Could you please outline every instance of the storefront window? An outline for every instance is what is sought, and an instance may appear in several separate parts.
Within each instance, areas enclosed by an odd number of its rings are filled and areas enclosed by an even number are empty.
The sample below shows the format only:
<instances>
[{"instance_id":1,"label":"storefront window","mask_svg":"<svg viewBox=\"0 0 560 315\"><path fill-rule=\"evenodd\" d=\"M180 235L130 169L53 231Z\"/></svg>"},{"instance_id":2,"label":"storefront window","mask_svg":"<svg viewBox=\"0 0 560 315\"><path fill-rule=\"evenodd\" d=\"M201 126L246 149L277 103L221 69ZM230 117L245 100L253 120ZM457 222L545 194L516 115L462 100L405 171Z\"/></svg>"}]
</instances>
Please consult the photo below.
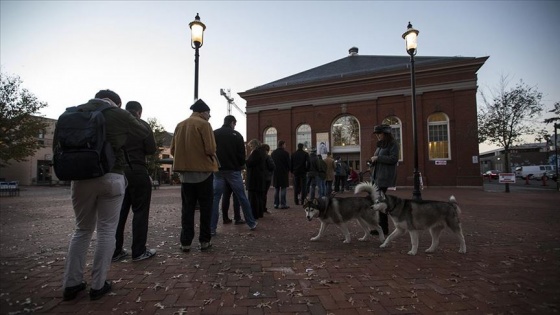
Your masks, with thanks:
<instances>
[{"instance_id":1,"label":"storefront window","mask_svg":"<svg viewBox=\"0 0 560 315\"><path fill-rule=\"evenodd\" d=\"M346 115L347 116L342 116L335 120L331 128L331 133L333 141L333 146L337 147L354 146L359 146L360 142L360 128L358 120L354 116Z\"/></svg>"},{"instance_id":2,"label":"storefront window","mask_svg":"<svg viewBox=\"0 0 560 315\"><path fill-rule=\"evenodd\" d=\"M428 124L429 158L430 160L441 159L450 159L449 140L449 129L448 118L446 114L442 113L436 113L428 116Z\"/></svg>"},{"instance_id":3,"label":"storefront window","mask_svg":"<svg viewBox=\"0 0 560 315\"><path fill-rule=\"evenodd\" d=\"M277 132L276 128L272 127L270 127L266 129L263 136L264 142L263 140L264 143L269 145L272 150L274 150L277 146Z\"/></svg>"},{"instance_id":4,"label":"storefront window","mask_svg":"<svg viewBox=\"0 0 560 315\"><path fill-rule=\"evenodd\" d=\"M311 147L311 129L310 125L307 124L303 124L298 127L296 133L296 150L297 148L297 144L302 143L303 143L304 147L304 150L308 151Z\"/></svg>"}]
</instances>

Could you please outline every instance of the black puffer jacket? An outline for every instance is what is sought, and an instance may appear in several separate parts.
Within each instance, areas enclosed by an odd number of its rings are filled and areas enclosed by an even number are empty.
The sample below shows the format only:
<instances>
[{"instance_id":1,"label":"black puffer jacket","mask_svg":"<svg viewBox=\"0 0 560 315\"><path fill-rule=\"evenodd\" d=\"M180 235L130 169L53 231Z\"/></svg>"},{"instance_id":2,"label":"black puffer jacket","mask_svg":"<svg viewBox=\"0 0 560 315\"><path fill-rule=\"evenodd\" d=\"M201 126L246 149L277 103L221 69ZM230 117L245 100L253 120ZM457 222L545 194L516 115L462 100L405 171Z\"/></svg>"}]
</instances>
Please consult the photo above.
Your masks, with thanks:
<instances>
[{"instance_id":1,"label":"black puffer jacket","mask_svg":"<svg viewBox=\"0 0 560 315\"><path fill-rule=\"evenodd\" d=\"M214 130L214 135L217 148L216 152L220 165L219 170L240 171L245 165L246 154L244 140L243 136L236 131L229 125L223 125L221 128Z\"/></svg>"}]
</instances>

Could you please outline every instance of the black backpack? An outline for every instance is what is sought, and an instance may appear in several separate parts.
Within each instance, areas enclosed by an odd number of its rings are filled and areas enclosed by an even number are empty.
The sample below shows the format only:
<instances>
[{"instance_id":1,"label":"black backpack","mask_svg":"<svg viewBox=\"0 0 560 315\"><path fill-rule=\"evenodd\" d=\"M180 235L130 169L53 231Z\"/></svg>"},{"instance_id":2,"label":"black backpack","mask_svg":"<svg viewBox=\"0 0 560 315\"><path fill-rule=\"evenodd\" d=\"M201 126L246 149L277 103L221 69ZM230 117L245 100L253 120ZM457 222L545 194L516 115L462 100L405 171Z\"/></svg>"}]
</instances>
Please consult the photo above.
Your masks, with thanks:
<instances>
[{"instance_id":1,"label":"black backpack","mask_svg":"<svg viewBox=\"0 0 560 315\"><path fill-rule=\"evenodd\" d=\"M111 170L115 163L115 155L110 144L106 139L106 128L104 116L102 112L107 109L114 108L111 104L103 101L103 105L92 111L86 111L80 106L69 107L59 118L56 124L54 137L53 154L54 171L58 178L65 181L90 179L102 176Z\"/></svg>"}]
</instances>

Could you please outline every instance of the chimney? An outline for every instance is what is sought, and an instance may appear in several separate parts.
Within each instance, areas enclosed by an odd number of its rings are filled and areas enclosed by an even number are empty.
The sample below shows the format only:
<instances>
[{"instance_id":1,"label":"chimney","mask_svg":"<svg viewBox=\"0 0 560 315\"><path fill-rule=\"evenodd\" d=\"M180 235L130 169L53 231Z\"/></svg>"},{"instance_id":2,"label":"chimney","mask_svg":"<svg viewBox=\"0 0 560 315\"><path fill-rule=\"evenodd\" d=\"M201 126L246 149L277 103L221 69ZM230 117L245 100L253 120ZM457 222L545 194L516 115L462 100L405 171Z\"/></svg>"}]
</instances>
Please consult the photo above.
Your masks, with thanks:
<instances>
[{"instance_id":1,"label":"chimney","mask_svg":"<svg viewBox=\"0 0 560 315\"><path fill-rule=\"evenodd\" d=\"M358 55L358 48L356 47L351 47L349 50L349 55L351 56Z\"/></svg>"}]
</instances>

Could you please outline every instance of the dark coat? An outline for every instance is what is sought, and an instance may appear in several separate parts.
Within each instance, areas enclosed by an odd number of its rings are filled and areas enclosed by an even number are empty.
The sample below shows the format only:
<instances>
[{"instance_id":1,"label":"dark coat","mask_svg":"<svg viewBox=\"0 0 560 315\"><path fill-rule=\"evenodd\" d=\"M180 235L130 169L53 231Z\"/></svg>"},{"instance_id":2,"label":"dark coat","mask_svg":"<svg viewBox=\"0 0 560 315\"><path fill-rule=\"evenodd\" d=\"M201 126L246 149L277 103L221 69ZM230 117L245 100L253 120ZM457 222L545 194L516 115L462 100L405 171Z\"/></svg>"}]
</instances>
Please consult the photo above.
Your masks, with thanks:
<instances>
[{"instance_id":1,"label":"dark coat","mask_svg":"<svg viewBox=\"0 0 560 315\"><path fill-rule=\"evenodd\" d=\"M216 145L216 152L220 165L219 170L240 171L245 164L246 153L245 148L244 140L243 136L236 131L229 125L223 125L221 128L214 130L214 134Z\"/></svg>"},{"instance_id":2,"label":"dark coat","mask_svg":"<svg viewBox=\"0 0 560 315\"><path fill-rule=\"evenodd\" d=\"M265 175L266 173L265 179L268 184L270 184L272 180L273 173L275 169L275 163L271 156L267 154L266 157L266 162Z\"/></svg>"},{"instance_id":3,"label":"dark coat","mask_svg":"<svg viewBox=\"0 0 560 315\"><path fill-rule=\"evenodd\" d=\"M307 152L298 149L292 154L291 159L291 171L294 175L299 176L305 176L305 175L308 171L310 166L309 155Z\"/></svg>"},{"instance_id":4,"label":"dark coat","mask_svg":"<svg viewBox=\"0 0 560 315\"><path fill-rule=\"evenodd\" d=\"M266 189L266 163L267 155L265 151L261 146L251 152L246 162L247 167L246 186L247 190L249 191L264 192Z\"/></svg>"},{"instance_id":5,"label":"dark coat","mask_svg":"<svg viewBox=\"0 0 560 315\"><path fill-rule=\"evenodd\" d=\"M399 158L399 146L395 141L385 144L379 145L373 155L378 157L376 162L372 167L371 173L373 181L381 188L394 187L396 183L397 165Z\"/></svg>"},{"instance_id":6,"label":"dark coat","mask_svg":"<svg viewBox=\"0 0 560 315\"><path fill-rule=\"evenodd\" d=\"M271 156L274 162L275 168L273 173L273 177L272 186L276 188L278 187L285 188L289 186L290 157L289 153L283 148L278 148L272 152Z\"/></svg>"}]
</instances>

